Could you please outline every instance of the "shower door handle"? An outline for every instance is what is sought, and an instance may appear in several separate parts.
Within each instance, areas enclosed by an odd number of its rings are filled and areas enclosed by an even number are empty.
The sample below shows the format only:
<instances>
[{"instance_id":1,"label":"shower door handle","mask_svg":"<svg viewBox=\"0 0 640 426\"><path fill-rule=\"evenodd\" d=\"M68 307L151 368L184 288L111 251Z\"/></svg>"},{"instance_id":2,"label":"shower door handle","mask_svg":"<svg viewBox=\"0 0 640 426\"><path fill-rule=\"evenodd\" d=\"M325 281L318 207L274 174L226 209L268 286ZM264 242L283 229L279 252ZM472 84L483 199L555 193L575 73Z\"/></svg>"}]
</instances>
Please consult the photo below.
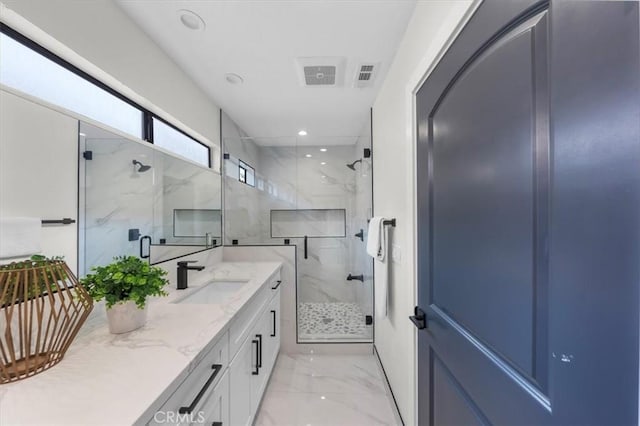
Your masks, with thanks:
<instances>
[{"instance_id":1,"label":"shower door handle","mask_svg":"<svg viewBox=\"0 0 640 426\"><path fill-rule=\"evenodd\" d=\"M150 248L152 240L150 236L146 235L141 238L140 239L140 258L145 259L149 258L150 256ZM144 241L148 239L148 245L147 253L148 254L144 255Z\"/></svg>"},{"instance_id":2,"label":"shower door handle","mask_svg":"<svg viewBox=\"0 0 640 426\"><path fill-rule=\"evenodd\" d=\"M304 236L304 259L307 259L308 257L308 237L306 236Z\"/></svg>"}]
</instances>

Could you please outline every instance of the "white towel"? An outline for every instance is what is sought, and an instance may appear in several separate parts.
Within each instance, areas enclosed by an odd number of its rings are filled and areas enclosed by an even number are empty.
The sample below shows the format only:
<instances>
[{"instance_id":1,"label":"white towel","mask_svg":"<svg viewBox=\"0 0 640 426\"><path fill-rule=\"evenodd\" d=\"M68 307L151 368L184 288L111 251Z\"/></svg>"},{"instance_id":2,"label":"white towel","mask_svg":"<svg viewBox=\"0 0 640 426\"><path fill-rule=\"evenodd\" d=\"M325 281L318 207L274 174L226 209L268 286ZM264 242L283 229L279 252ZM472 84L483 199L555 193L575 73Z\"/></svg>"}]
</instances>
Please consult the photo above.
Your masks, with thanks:
<instances>
[{"instance_id":1,"label":"white towel","mask_svg":"<svg viewBox=\"0 0 640 426\"><path fill-rule=\"evenodd\" d=\"M367 245L367 253L374 258L377 272L375 276L376 277L374 289L375 303L375 312L376 318L381 319L387 317L388 285L388 229L383 223L386 218L380 217L373 217L370 221L368 230Z\"/></svg>"},{"instance_id":2,"label":"white towel","mask_svg":"<svg viewBox=\"0 0 640 426\"><path fill-rule=\"evenodd\" d=\"M383 236L382 227L383 229L382 222L385 219L381 217L374 217L370 219L367 236L367 241L366 250L368 254L372 257L377 258L380 253L381 242L380 240Z\"/></svg>"},{"instance_id":3,"label":"white towel","mask_svg":"<svg viewBox=\"0 0 640 426\"><path fill-rule=\"evenodd\" d=\"M41 252L41 219L28 217L8 217L6 218L0 218L0 259L5 258L12 258L30 256Z\"/></svg>"}]
</instances>

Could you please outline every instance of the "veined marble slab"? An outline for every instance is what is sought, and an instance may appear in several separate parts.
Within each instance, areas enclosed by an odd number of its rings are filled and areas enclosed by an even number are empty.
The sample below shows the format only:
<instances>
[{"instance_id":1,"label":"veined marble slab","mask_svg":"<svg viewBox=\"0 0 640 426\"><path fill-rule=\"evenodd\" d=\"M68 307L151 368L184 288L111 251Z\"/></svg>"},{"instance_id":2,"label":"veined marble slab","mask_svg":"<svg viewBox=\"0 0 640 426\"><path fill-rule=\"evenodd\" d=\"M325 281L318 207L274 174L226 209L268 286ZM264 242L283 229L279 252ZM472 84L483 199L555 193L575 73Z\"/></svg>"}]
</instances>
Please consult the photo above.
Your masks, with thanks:
<instances>
[{"instance_id":1,"label":"veined marble slab","mask_svg":"<svg viewBox=\"0 0 640 426\"><path fill-rule=\"evenodd\" d=\"M168 297L151 300L148 321L144 328L122 335L112 335L108 331L103 303L99 303L60 363L49 370L22 381L0 386L0 425L123 425L146 422L185 378L215 341L218 336L222 336L237 313L281 266L281 262L224 262L207 266L205 270L190 275L190 289L179 291L171 284ZM237 293L220 305L185 305L170 303L178 298L196 290L212 280L249 280Z\"/></svg>"}]
</instances>

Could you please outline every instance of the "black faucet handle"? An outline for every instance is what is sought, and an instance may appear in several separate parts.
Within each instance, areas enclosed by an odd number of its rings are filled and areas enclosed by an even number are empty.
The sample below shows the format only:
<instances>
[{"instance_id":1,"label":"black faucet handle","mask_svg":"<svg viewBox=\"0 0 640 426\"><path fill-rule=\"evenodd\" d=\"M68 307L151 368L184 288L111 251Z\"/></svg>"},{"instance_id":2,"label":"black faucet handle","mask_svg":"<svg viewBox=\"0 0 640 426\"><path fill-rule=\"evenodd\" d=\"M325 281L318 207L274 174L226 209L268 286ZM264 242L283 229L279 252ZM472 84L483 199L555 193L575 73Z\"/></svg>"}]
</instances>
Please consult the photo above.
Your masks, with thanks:
<instances>
[{"instance_id":1,"label":"black faucet handle","mask_svg":"<svg viewBox=\"0 0 640 426\"><path fill-rule=\"evenodd\" d=\"M181 261L177 262L177 265L180 266L186 266L191 263L196 263L199 261L193 260L189 260L185 261Z\"/></svg>"}]
</instances>

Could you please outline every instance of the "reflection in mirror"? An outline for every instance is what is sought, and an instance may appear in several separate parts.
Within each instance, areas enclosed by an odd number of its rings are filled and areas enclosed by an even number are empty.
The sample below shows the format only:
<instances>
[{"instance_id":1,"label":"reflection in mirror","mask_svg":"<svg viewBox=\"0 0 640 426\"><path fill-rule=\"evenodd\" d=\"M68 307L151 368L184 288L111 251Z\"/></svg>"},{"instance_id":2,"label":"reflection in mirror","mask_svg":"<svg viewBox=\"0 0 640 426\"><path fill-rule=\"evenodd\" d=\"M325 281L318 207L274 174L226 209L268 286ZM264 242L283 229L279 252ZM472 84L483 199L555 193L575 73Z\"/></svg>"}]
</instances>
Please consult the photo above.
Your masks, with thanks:
<instances>
[{"instance_id":1,"label":"reflection in mirror","mask_svg":"<svg viewBox=\"0 0 640 426\"><path fill-rule=\"evenodd\" d=\"M152 225L152 205L154 197L153 179L156 173L152 145L127 139L87 123L80 122L80 214L80 274L88 274L92 266L104 265L110 263L114 256L129 255L140 256L140 238L151 233Z\"/></svg>"},{"instance_id":2,"label":"reflection in mirror","mask_svg":"<svg viewBox=\"0 0 640 426\"><path fill-rule=\"evenodd\" d=\"M156 185L162 189L156 192L157 197L154 201L154 211L153 244L164 245L214 246L222 245L221 193L221 178L219 174L208 168L183 160L156 150L155 161L160 174L156 177Z\"/></svg>"},{"instance_id":3,"label":"reflection in mirror","mask_svg":"<svg viewBox=\"0 0 640 426\"><path fill-rule=\"evenodd\" d=\"M167 153L151 144L121 136L81 121L79 138L80 150L80 257L80 272L83 276L90 272L91 267L110 263L115 256L132 255L150 259L152 264L168 258L186 254L222 244L221 195L221 176L213 170Z\"/></svg>"}]
</instances>

